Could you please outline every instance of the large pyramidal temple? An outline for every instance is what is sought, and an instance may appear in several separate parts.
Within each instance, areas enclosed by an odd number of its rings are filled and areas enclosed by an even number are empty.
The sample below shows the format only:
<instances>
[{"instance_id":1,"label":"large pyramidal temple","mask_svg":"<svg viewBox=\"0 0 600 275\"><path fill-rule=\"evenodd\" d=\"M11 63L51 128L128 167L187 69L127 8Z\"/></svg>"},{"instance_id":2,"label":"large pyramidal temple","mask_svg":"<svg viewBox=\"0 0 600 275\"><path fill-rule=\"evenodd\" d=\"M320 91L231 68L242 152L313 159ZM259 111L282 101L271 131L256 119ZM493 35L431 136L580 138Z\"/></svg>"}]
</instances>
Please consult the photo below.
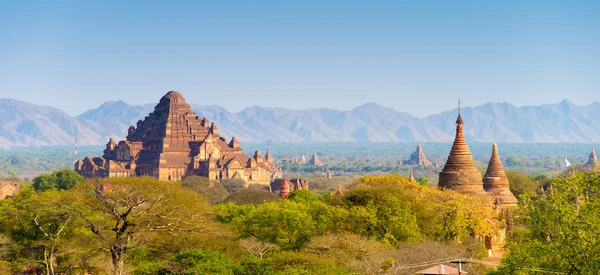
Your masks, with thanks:
<instances>
[{"instance_id":1,"label":"large pyramidal temple","mask_svg":"<svg viewBox=\"0 0 600 275\"><path fill-rule=\"evenodd\" d=\"M210 123L206 118L201 118L196 115L179 92L171 91L162 97L152 112L142 120L138 121L136 126L129 127L126 139L117 143L111 138L107 144L102 157L88 157L75 163L75 171L87 178L100 177L117 177L150 176L163 180L179 180L187 176L197 175L206 177L215 180L238 178L250 183L269 184L271 175L269 162L273 160L269 155L269 161L256 151L253 157L244 155L238 141L233 137L229 143L225 138L219 136L218 129L214 122Z\"/></svg>"},{"instance_id":2,"label":"large pyramidal temple","mask_svg":"<svg viewBox=\"0 0 600 275\"><path fill-rule=\"evenodd\" d=\"M464 137L463 130L463 121L460 114L460 105L456 122L456 136L450 153L446 163L439 175L438 187L455 191L466 194L472 194L481 195L485 194L482 184L482 177L481 173L477 168L471 154Z\"/></svg>"},{"instance_id":3,"label":"large pyramidal temple","mask_svg":"<svg viewBox=\"0 0 600 275\"><path fill-rule=\"evenodd\" d=\"M428 160L424 151L420 143L419 142L415 152L411 155L409 159L404 161L405 166L406 165L421 165L427 167L432 166L432 162Z\"/></svg>"}]
</instances>

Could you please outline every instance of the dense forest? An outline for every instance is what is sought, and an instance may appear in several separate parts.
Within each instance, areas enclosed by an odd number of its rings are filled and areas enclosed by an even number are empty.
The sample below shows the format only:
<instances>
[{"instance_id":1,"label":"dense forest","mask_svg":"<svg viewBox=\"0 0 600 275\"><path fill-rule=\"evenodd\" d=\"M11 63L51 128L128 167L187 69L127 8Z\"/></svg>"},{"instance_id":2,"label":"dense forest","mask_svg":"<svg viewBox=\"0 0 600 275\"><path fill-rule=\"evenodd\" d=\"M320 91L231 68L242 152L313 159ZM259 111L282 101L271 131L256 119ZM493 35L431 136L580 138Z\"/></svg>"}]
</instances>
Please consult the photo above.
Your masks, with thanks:
<instances>
[{"instance_id":1,"label":"dense forest","mask_svg":"<svg viewBox=\"0 0 600 275\"><path fill-rule=\"evenodd\" d=\"M417 184L397 175L366 176L344 182L344 187L337 191L338 180L315 178L310 191L295 190L282 200L261 185L248 185L238 180L211 182L201 177L189 177L180 182L162 182L149 178L85 180L70 169L37 176L31 184L23 183L21 193L16 197L0 202L0 258L0 273L5 274L40 272L44 274L78 274L82 272L97 274L409 274L425 267L455 259L470 259L464 269L471 274L530 274L550 271L572 274L597 274L600 267L600 250L597 245L599 200L600 174L596 171L571 171L552 179L518 175L525 178L512 186L519 192L521 206L515 210L515 227L508 236L507 249L501 264L494 269L481 263L487 255L481 237L495 233L505 224L491 207L487 197L474 197Z\"/></svg>"}]
</instances>

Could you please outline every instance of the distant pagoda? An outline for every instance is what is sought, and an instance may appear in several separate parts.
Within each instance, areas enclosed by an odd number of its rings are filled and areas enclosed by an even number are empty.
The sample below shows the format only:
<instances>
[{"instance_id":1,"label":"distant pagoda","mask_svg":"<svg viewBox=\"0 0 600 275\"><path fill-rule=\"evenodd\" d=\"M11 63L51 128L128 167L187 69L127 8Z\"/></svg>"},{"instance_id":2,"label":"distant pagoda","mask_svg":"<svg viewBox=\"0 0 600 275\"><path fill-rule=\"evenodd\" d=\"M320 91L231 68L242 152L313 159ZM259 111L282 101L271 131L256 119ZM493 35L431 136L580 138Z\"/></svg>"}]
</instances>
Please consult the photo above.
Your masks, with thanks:
<instances>
[{"instance_id":1,"label":"distant pagoda","mask_svg":"<svg viewBox=\"0 0 600 275\"><path fill-rule=\"evenodd\" d=\"M284 175L284 176L282 184L281 183L279 194L278 193L279 198L286 198L288 195L290 191L290 185L285 174Z\"/></svg>"},{"instance_id":2,"label":"distant pagoda","mask_svg":"<svg viewBox=\"0 0 600 275\"><path fill-rule=\"evenodd\" d=\"M481 173L476 166L464 137L463 130L463 121L460 114L460 102L459 104L455 139L447 161L439 175L438 187L442 189L447 189L456 191L460 193L468 194L485 195L482 184L482 177Z\"/></svg>"},{"instance_id":3,"label":"distant pagoda","mask_svg":"<svg viewBox=\"0 0 600 275\"><path fill-rule=\"evenodd\" d=\"M314 152L312 157L308 164L314 166L319 167L323 166L323 163L319 160L317 155L316 152Z\"/></svg>"},{"instance_id":4,"label":"distant pagoda","mask_svg":"<svg viewBox=\"0 0 600 275\"><path fill-rule=\"evenodd\" d=\"M592 168L598 166L600 163L597 156L594 148L592 146L592 150L589 156L589 158L586 164L585 163L585 167L590 168Z\"/></svg>"},{"instance_id":5,"label":"distant pagoda","mask_svg":"<svg viewBox=\"0 0 600 275\"><path fill-rule=\"evenodd\" d=\"M483 179L483 188L490 196L496 199L496 205L503 207L513 207L518 205L518 201L509 188L509 181L506 175L499 157L497 145L494 143L492 150L492 155L490 159L486 173Z\"/></svg>"},{"instance_id":6,"label":"distant pagoda","mask_svg":"<svg viewBox=\"0 0 600 275\"><path fill-rule=\"evenodd\" d=\"M404 162L405 165L421 165L427 167L432 166L432 162L428 160L424 151L420 143L419 142L415 152L411 155L409 159L405 161Z\"/></svg>"},{"instance_id":7,"label":"distant pagoda","mask_svg":"<svg viewBox=\"0 0 600 275\"><path fill-rule=\"evenodd\" d=\"M409 171L409 176L408 180L411 182L416 182L416 180L414 178L413 173L411 168Z\"/></svg>"}]
</instances>

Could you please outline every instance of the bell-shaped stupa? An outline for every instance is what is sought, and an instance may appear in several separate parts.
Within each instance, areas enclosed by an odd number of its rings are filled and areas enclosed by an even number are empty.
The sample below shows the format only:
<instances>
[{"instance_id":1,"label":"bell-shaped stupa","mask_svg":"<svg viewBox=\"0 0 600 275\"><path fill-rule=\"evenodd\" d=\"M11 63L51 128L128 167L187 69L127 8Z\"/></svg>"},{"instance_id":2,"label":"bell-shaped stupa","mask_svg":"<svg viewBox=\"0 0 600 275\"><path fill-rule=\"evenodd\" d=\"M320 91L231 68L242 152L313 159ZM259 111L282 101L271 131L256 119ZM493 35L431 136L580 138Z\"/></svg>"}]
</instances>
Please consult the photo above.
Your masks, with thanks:
<instances>
[{"instance_id":1,"label":"bell-shaped stupa","mask_svg":"<svg viewBox=\"0 0 600 275\"><path fill-rule=\"evenodd\" d=\"M517 206L518 202L516 198L510 190L509 187L509 181L503 168L503 166L499 157L497 145L493 144L492 155L490 159L486 173L483 179L483 188L489 195L496 199L495 203L502 207L508 207Z\"/></svg>"},{"instance_id":2,"label":"bell-shaped stupa","mask_svg":"<svg viewBox=\"0 0 600 275\"><path fill-rule=\"evenodd\" d=\"M438 187L444 189L448 189L456 191L460 193L467 194L486 195L482 185L482 177L481 173L476 166L464 137L463 130L463 121L460 114L460 103L459 101L458 116L456 123L456 136L451 151L442 171L439 175Z\"/></svg>"}]
</instances>

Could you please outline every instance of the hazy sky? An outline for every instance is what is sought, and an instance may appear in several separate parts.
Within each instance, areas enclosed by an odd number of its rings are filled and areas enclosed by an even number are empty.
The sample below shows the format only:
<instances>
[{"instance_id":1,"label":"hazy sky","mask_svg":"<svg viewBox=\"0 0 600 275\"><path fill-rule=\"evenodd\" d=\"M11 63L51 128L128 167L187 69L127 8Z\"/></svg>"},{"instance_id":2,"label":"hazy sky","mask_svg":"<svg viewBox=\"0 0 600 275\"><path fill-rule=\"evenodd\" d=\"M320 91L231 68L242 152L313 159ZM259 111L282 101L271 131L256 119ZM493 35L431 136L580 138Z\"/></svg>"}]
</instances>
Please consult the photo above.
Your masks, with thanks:
<instances>
[{"instance_id":1,"label":"hazy sky","mask_svg":"<svg viewBox=\"0 0 600 275\"><path fill-rule=\"evenodd\" d=\"M457 98L472 106L490 102L509 102L519 106L558 102L565 98L581 106L600 100L600 1L332 1L286 1L122 1L56 1L2 0L0 4L0 98L14 98L38 104L51 105L75 115L109 100L122 100L131 104L154 103L169 90L178 89L189 102L203 105L216 104L235 112L252 105L298 109L317 107L349 109L368 102L375 102L419 117L455 108Z\"/></svg>"}]
</instances>

